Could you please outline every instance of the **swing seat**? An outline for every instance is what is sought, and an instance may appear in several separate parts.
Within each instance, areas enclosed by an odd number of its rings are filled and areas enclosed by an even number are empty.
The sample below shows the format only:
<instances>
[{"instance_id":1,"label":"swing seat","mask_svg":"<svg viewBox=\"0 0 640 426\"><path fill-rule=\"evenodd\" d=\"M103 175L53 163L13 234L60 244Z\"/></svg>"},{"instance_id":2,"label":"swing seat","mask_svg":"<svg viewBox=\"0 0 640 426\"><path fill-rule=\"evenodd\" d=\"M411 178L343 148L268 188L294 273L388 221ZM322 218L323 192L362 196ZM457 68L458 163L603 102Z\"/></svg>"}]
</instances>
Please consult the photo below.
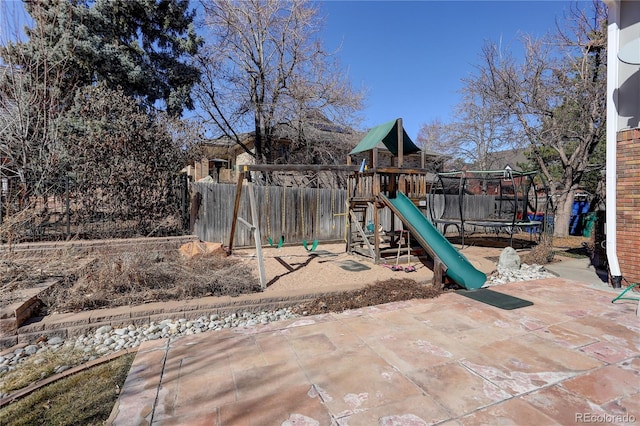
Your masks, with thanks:
<instances>
[{"instance_id":1,"label":"swing seat","mask_svg":"<svg viewBox=\"0 0 640 426\"><path fill-rule=\"evenodd\" d=\"M277 247L278 249L282 247L284 242L284 238L285 237L281 236L279 242L278 241ZM271 247L275 247L273 241L271 237L268 237L268 241Z\"/></svg>"},{"instance_id":2,"label":"swing seat","mask_svg":"<svg viewBox=\"0 0 640 426\"><path fill-rule=\"evenodd\" d=\"M384 263L380 266L390 269L395 272L402 271L405 269L402 266L398 265L389 265L385 263Z\"/></svg>"},{"instance_id":3,"label":"swing seat","mask_svg":"<svg viewBox=\"0 0 640 426\"><path fill-rule=\"evenodd\" d=\"M312 252L316 250L319 243L317 239L313 241L313 242L310 248L309 249L307 241L305 238L302 242L303 247L309 252Z\"/></svg>"}]
</instances>

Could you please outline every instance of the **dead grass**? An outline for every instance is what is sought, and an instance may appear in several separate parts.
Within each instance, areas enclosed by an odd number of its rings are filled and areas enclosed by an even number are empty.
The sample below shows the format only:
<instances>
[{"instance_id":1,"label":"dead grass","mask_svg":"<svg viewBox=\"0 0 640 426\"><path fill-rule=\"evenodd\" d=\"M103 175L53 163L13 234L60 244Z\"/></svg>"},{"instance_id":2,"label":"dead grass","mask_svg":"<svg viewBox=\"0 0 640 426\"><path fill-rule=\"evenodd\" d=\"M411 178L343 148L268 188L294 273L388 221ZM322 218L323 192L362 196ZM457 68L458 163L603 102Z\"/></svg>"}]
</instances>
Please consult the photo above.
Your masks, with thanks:
<instances>
[{"instance_id":1,"label":"dead grass","mask_svg":"<svg viewBox=\"0 0 640 426\"><path fill-rule=\"evenodd\" d=\"M539 243L531 248L532 249L522 256L522 262L529 264L535 264L544 265L555 261L556 256L579 258L590 257L593 253L593 240L589 238L580 236L573 236L559 237L543 234L540 239Z\"/></svg>"},{"instance_id":2,"label":"dead grass","mask_svg":"<svg viewBox=\"0 0 640 426\"><path fill-rule=\"evenodd\" d=\"M8 426L45 425L88 425L101 424L109 417L136 354L128 354L106 363L65 378L38 390L28 396L0 409L0 424Z\"/></svg>"},{"instance_id":3,"label":"dead grass","mask_svg":"<svg viewBox=\"0 0 640 426\"><path fill-rule=\"evenodd\" d=\"M40 297L45 306L42 314L70 312L122 306L131 306L160 301L185 300L209 296L234 296L261 291L259 283L249 266L222 255L202 255L187 259L178 254L168 253L125 252L97 258L79 273L67 274L62 282Z\"/></svg>"},{"instance_id":4,"label":"dead grass","mask_svg":"<svg viewBox=\"0 0 640 426\"><path fill-rule=\"evenodd\" d=\"M22 361L19 368L8 371L0 375L0 393L10 393L28 386L33 383L51 376L55 373L55 370L61 366L74 366L79 365L87 361L92 354L69 347L63 347L56 351L46 351L37 356L28 357Z\"/></svg>"},{"instance_id":5,"label":"dead grass","mask_svg":"<svg viewBox=\"0 0 640 426\"><path fill-rule=\"evenodd\" d=\"M3 296L0 300L0 307L7 306L12 303L22 301L20 290L33 286L35 281L44 280L30 265L22 264L6 259L0 259L0 292Z\"/></svg>"},{"instance_id":6,"label":"dead grass","mask_svg":"<svg viewBox=\"0 0 640 426\"><path fill-rule=\"evenodd\" d=\"M522 256L521 261L530 265L533 264L544 265L552 262L554 258L555 253L553 243L553 237L549 235L543 234L540 238L539 244L535 246L528 252Z\"/></svg>"}]
</instances>

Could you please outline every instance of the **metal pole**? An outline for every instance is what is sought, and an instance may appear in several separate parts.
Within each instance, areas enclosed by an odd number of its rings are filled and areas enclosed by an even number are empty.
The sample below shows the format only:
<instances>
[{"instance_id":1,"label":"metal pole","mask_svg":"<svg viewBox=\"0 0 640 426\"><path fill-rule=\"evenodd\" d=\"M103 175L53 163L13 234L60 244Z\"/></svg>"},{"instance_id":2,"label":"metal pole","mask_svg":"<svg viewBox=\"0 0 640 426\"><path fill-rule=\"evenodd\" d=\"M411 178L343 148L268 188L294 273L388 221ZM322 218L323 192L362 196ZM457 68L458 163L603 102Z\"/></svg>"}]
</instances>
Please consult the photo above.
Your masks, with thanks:
<instances>
[{"instance_id":1,"label":"metal pole","mask_svg":"<svg viewBox=\"0 0 640 426\"><path fill-rule=\"evenodd\" d=\"M254 238L256 246L256 256L258 261L260 282L262 289L266 289L266 284L267 284L264 266L264 261L262 251L260 230L259 229L259 220L255 198L254 189L254 185L249 183L248 188L250 203L250 207L254 231Z\"/></svg>"}]
</instances>

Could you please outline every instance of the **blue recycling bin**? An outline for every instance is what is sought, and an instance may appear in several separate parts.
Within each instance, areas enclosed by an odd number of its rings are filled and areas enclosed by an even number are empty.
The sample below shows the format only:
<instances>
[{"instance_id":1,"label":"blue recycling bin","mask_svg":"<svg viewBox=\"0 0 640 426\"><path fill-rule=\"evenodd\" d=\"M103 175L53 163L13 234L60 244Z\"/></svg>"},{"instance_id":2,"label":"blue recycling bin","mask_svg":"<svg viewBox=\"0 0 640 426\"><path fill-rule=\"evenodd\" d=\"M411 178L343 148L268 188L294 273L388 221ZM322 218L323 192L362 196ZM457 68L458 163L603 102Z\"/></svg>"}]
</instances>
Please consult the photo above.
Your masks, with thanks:
<instances>
[{"instance_id":1,"label":"blue recycling bin","mask_svg":"<svg viewBox=\"0 0 640 426\"><path fill-rule=\"evenodd\" d=\"M570 218L569 231L570 235L577 235L582 236L583 232L583 227L584 223L583 216L589 211L590 205L589 201L585 200L578 201L573 201L572 212Z\"/></svg>"}]
</instances>

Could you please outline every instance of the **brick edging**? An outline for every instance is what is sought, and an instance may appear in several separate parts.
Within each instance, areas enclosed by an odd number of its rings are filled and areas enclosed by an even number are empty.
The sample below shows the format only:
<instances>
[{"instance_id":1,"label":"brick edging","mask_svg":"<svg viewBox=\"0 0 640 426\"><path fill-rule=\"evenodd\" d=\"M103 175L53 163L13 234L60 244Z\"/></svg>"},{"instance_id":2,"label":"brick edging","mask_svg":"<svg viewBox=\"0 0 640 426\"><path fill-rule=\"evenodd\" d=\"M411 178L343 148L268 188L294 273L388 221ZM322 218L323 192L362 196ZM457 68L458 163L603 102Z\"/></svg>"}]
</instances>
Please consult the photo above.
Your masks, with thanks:
<instances>
[{"instance_id":1,"label":"brick edging","mask_svg":"<svg viewBox=\"0 0 640 426\"><path fill-rule=\"evenodd\" d=\"M42 337L59 337L65 339L89 333L102 326L107 325L114 327L124 326L132 324L138 326L167 319L174 320L184 318L190 320L214 314L224 316L239 312L262 312L294 307L324 296L336 294L361 287L359 286L349 286L342 289L333 289L329 291L312 291L256 293L234 297L210 297L185 301L160 302L130 307L123 307L65 314L56 314L45 317L32 319L17 329L13 334L0 337L0 351L18 345L31 343Z\"/></svg>"}]
</instances>

